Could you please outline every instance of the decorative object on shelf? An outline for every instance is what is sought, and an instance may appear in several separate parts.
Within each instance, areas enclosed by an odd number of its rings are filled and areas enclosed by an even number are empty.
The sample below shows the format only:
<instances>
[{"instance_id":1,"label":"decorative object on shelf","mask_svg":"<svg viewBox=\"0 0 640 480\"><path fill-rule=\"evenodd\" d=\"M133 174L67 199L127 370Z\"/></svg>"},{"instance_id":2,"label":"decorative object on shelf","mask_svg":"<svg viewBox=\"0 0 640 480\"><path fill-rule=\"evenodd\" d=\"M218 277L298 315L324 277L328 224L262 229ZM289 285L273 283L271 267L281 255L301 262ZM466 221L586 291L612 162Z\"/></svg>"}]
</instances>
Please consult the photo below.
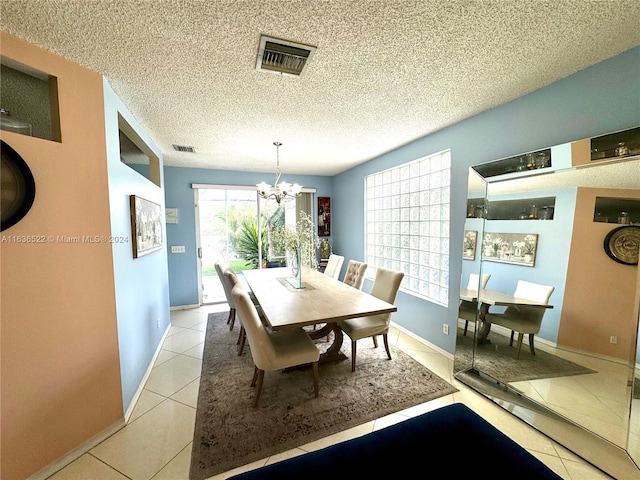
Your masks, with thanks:
<instances>
[{"instance_id":1,"label":"decorative object on shelf","mask_svg":"<svg viewBox=\"0 0 640 480\"><path fill-rule=\"evenodd\" d=\"M325 238L325 239L321 240L320 244L321 258L322 259L328 259L331 254L331 245L329 241Z\"/></svg>"},{"instance_id":2,"label":"decorative object on shelf","mask_svg":"<svg viewBox=\"0 0 640 480\"><path fill-rule=\"evenodd\" d=\"M279 205L283 199L298 196L301 192L302 186L296 183L292 184L285 182L281 182L279 183L281 175L279 163L279 147L283 145L280 141L272 143L276 146L276 155L277 159L276 164L276 175L274 185L272 186L264 182L255 185L258 189L260 196L266 199L274 198Z\"/></svg>"},{"instance_id":3,"label":"decorative object on shelf","mask_svg":"<svg viewBox=\"0 0 640 480\"><path fill-rule=\"evenodd\" d=\"M508 233L485 233L483 237L482 250L482 260L527 266L534 266L537 247L538 235L534 234Z\"/></svg>"},{"instance_id":4,"label":"decorative object on shelf","mask_svg":"<svg viewBox=\"0 0 640 480\"><path fill-rule=\"evenodd\" d=\"M466 230L465 232L463 254L463 259L475 260L475 255L477 239L477 231L471 230Z\"/></svg>"},{"instance_id":5,"label":"decorative object on shelf","mask_svg":"<svg viewBox=\"0 0 640 480\"><path fill-rule=\"evenodd\" d=\"M35 198L35 180L27 164L21 156L10 146L5 141L0 141L1 164L2 192L0 207L0 230L4 231L17 223L28 213L32 206Z\"/></svg>"},{"instance_id":6,"label":"decorative object on shelf","mask_svg":"<svg viewBox=\"0 0 640 480\"><path fill-rule=\"evenodd\" d=\"M615 228L608 233L604 240L604 249L607 255L616 262L627 265L638 265L640 246L640 226L630 225L626 225Z\"/></svg>"},{"instance_id":7,"label":"decorative object on shelf","mask_svg":"<svg viewBox=\"0 0 640 480\"><path fill-rule=\"evenodd\" d=\"M32 125L29 123L16 118L11 116L10 111L0 107L0 129L30 136L32 136Z\"/></svg>"},{"instance_id":8,"label":"decorative object on shelf","mask_svg":"<svg viewBox=\"0 0 640 480\"><path fill-rule=\"evenodd\" d=\"M625 211L622 211L618 217L618 223L621 224L626 225L630 224L630 220L629 213Z\"/></svg>"},{"instance_id":9,"label":"decorative object on shelf","mask_svg":"<svg viewBox=\"0 0 640 480\"><path fill-rule=\"evenodd\" d=\"M330 197L318 197L318 236L322 237L331 236L331 201ZM328 258L327 256L322 258Z\"/></svg>"},{"instance_id":10,"label":"decorative object on shelf","mask_svg":"<svg viewBox=\"0 0 640 480\"><path fill-rule=\"evenodd\" d=\"M162 249L162 222L163 218L161 206L155 203L135 195L130 196L133 257L137 258Z\"/></svg>"},{"instance_id":11,"label":"decorative object on shelf","mask_svg":"<svg viewBox=\"0 0 640 480\"><path fill-rule=\"evenodd\" d=\"M301 277L303 266L307 266L312 269L318 269L317 254L317 250L320 246L320 241L315 232L315 227L310 215L302 211L299 214L299 219L294 228L288 225L282 226L276 226L271 229L270 236L270 241L275 245L274 250L278 251L282 250L286 253L288 264L292 271L293 278L286 280L295 288L304 288Z\"/></svg>"}]
</instances>

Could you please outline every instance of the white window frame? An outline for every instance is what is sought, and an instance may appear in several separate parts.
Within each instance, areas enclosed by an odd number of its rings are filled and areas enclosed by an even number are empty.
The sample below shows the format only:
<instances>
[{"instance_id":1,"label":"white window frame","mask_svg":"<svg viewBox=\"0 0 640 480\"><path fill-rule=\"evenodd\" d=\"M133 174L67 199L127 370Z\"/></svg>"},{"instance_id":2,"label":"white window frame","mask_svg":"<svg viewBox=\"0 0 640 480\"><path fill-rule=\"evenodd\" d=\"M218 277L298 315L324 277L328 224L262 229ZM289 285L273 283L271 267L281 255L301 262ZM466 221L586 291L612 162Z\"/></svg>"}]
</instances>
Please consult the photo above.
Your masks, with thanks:
<instances>
[{"instance_id":1,"label":"white window frame","mask_svg":"<svg viewBox=\"0 0 640 480\"><path fill-rule=\"evenodd\" d=\"M368 264L367 277L373 280L378 267L401 271L405 274L401 286L401 290L441 305L448 306L449 288L449 274L451 150L445 150L365 177L365 259Z\"/></svg>"}]
</instances>

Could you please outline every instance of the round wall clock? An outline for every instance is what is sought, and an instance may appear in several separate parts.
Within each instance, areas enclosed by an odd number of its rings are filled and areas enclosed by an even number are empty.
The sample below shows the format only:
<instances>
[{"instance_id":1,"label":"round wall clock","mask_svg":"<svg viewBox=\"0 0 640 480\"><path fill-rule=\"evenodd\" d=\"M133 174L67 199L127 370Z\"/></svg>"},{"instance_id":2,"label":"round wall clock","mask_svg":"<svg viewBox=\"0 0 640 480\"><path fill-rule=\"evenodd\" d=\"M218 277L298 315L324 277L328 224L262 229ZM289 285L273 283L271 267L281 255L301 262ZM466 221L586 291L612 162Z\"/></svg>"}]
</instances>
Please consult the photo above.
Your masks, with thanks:
<instances>
[{"instance_id":1,"label":"round wall clock","mask_svg":"<svg viewBox=\"0 0 640 480\"><path fill-rule=\"evenodd\" d=\"M17 152L5 142L1 140L0 151L1 161L0 170L0 221L0 232L18 223L28 212L33 204L35 197L35 183L34 178L27 164Z\"/></svg>"},{"instance_id":2,"label":"round wall clock","mask_svg":"<svg viewBox=\"0 0 640 480\"><path fill-rule=\"evenodd\" d=\"M638 265L640 245L640 226L631 225L618 227L610 231L605 238L604 243L604 249L608 256L617 262L628 265Z\"/></svg>"}]
</instances>

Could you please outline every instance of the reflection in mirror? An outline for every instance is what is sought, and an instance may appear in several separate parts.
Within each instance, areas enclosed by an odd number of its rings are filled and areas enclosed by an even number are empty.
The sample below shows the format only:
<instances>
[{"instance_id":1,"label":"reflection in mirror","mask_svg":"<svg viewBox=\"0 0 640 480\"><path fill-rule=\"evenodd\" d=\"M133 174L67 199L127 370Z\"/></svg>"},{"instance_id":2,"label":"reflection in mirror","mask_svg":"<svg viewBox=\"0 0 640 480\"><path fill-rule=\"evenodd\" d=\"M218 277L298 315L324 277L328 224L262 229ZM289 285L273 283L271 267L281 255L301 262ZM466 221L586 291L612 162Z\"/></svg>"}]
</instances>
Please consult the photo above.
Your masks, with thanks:
<instances>
[{"instance_id":1,"label":"reflection in mirror","mask_svg":"<svg viewBox=\"0 0 640 480\"><path fill-rule=\"evenodd\" d=\"M539 330L533 337L535 348L530 348L526 337L519 356L517 345L518 333L512 341L513 323L501 322L511 328L478 321L468 332L482 330L488 340L484 343L479 335L463 334L466 318L460 317L454 366L458 378L466 384L481 378L496 382L515 394L511 410L553 438L555 432L548 432L550 418L581 426L591 437L626 451L640 465L640 381L634 386L634 368L637 363L639 282L638 266L619 263L606 254L604 240L610 231L621 226L616 215L605 220L597 205L619 205L622 212L630 210L631 222L640 225L640 159L635 158L502 181L491 181L486 188L484 220L468 216L465 229L478 231L475 260L463 260L460 298L465 299L467 279L472 272L490 276L485 296L513 296L519 280L553 287ZM510 313L509 301L482 303L482 292L478 310L481 321L483 309L493 314ZM570 444L575 436L573 432L560 442L580 455L580 447ZM483 188L474 186L477 179L470 174L469 199ZM588 450L592 461L603 470L607 469ZM490 396L503 398L503 392L484 393ZM638 474L637 466L630 462L633 475ZM617 478L625 478L625 473L615 472ZM635 379L640 378L639 369L635 369ZM596 447L598 454L608 449Z\"/></svg>"}]
</instances>

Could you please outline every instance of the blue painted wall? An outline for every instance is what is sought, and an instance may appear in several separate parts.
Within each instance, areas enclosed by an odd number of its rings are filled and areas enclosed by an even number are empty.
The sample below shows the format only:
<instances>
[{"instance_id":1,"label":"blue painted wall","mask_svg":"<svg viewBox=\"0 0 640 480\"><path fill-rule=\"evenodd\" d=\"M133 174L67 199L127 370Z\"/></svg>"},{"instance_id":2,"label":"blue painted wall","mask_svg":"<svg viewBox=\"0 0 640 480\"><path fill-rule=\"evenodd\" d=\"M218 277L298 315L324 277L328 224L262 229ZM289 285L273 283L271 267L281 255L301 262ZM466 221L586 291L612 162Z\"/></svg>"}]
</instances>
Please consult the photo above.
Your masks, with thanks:
<instances>
[{"instance_id":1,"label":"blue painted wall","mask_svg":"<svg viewBox=\"0 0 640 480\"><path fill-rule=\"evenodd\" d=\"M120 368L124 411L129 408L167 328L170 324L169 309L169 292L166 250L162 249L139 258L133 258L131 241L124 243L112 243ZM130 195L136 195L161 205L164 212L164 190L120 160L118 113L120 113L161 160L162 154L110 87L107 81L103 80L104 86L106 137L109 184L109 195L112 236L131 238ZM166 246L166 235L162 241Z\"/></svg>"},{"instance_id":2,"label":"blue painted wall","mask_svg":"<svg viewBox=\"0 0 640 480\"><path fill-rule=\"evenodd\" d=\"M169 279L170 301L171 307L198 305L198 297L195 202L194 191L191 184L209 184L243 186L251 186L273 176L270 174L260 173L173 167L164 167L166 207L178 208L178 224L167 224L167 248ZM332 196L332 178L321 176L288 175L282 180L295 181L307 188L316 188L316 196ZM170 245L184 245L186 252L181 254L170 254ZM317 212L317 203L314 207L314 217ZM327 238L332 242L332 237Z\"/></svg>"},{"instance_id":3,"label":"blue painted wall","mask_svg":"<svg viewBox=\"0 0 640 480\"><path fill-rule=\"evenodd\" d=\"M353 219L364 218L364 179L366 175L446 149L451 149L452 161L450 271L449 307L445 308L400 291L397 299L398 311L393 318L396 323L452 354L455 350L455 336L442 334L442 323L448 323L451 332L455 331L462 264L461 251L466 215L467 179L469 166L542 148L640 125L640 46L612 58L530 94L429 135L334 177L332 219L335 239L334 248L349 258L364 258L364 224ZM367 291L371 286L369 281L363 288Z\"/></svg>"}]
</instances>

